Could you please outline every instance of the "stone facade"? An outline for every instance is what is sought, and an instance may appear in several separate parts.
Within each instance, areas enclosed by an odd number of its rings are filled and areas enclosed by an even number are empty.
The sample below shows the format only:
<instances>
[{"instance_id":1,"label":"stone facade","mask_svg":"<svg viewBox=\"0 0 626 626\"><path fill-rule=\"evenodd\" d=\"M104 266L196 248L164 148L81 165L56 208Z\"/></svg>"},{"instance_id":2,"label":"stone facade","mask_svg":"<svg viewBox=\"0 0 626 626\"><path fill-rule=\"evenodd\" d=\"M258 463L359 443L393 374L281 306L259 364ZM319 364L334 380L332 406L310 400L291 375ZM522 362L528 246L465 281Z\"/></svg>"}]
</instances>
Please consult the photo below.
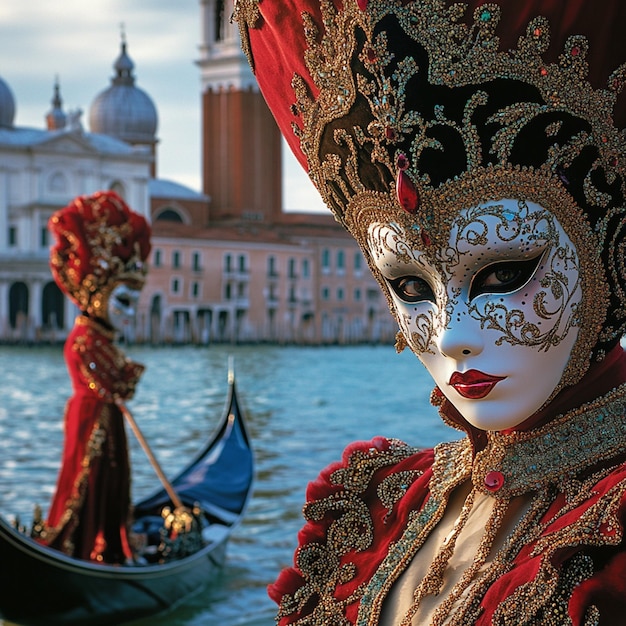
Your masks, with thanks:
<instances>
[{"instance_id":1,"label":"stone facade","mask_svg":"<svg viewBox=\"0 0 626 626\"><path fill-rule=\"evenodd\" d=\"M80 126L74 126L52 131L10 127L0 128L0 339L14 341L53 340L63 338L72 324L76 310L70 301L64 298L52 278L48 265L50 243L47 222L54 211L64 206L75 196L92 193L100 189L114 189L120 193L136 211L148 216L150 208L148 190L151 156L145 151L108 137L84 132Z\"/></svg>"}]
</instances>

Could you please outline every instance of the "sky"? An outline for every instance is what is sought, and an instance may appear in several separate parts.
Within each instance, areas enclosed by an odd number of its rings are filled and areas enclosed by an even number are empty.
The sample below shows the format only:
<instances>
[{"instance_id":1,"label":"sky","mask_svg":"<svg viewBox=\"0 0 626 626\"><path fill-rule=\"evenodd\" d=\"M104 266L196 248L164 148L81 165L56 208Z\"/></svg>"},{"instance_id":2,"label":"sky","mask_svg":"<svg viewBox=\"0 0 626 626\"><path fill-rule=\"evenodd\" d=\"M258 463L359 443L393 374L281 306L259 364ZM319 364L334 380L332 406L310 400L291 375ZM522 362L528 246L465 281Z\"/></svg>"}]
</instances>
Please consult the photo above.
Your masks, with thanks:
<instances>
[{"instance_id":1,"label":"sky","mask_svg":"<svg viewBox=\"0 0 626 626\"><path fill-rule=\"evenodd\" d=\"M120 51L122 27L127 41L127 51L135 66L135 84L151 97L158 111L158 177L176 181L201 191L201 92L200 71L196 64L200 41L199 0L64 0L58 3L47 0L4 0L0 5L0 76L12 90L16 103L15 126L45 128L45 115L50 110L54 84L58 77L64 112L82 110L82 126L89 131L89 108L97 95L110 86L114 74L113 65ZM286 210L325 210L318 194L288 149L284 148L284 206Z\"/></svg>"}]
</instances>

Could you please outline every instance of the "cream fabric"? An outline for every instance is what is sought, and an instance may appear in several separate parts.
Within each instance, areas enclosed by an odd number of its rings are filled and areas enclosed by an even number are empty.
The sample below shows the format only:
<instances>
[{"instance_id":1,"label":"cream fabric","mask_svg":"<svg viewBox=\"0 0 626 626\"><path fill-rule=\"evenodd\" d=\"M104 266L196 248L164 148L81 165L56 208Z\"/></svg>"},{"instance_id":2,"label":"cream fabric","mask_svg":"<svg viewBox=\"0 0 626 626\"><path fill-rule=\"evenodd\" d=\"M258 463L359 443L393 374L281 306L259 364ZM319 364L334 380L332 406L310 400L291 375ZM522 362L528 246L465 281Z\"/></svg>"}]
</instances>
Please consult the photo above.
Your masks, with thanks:
<instances>
[{"instance_id":1,"label":"cream fabric","mask_svg":"<svg viewBox=\"0 0 626 626\"><path fill-rule=\"evenodd\" d=\"M398 626L413 603L413 592L423 578L447 536L451 534L466 499L471 490L471 483L468 482L455 490L451 497L444 517L428 538L408 567L394 584L383 605L379 626ZM425 626L431 623L433 614L461 578L465 570L471 566L485 531L485 525L491 514L495 500L489 495L477 493L470 515L457 540L455 550L446 570L442 592L437 596L428 596L424 598L412 622L413 626ZM530 504L530 496L519 496L511 502L502 525L495 539L491 552L483 569L489 565L498 550L523 516ZM456 605L461 606L465 600L463 595L457 601Z\"/></svg>"}]
</instances>

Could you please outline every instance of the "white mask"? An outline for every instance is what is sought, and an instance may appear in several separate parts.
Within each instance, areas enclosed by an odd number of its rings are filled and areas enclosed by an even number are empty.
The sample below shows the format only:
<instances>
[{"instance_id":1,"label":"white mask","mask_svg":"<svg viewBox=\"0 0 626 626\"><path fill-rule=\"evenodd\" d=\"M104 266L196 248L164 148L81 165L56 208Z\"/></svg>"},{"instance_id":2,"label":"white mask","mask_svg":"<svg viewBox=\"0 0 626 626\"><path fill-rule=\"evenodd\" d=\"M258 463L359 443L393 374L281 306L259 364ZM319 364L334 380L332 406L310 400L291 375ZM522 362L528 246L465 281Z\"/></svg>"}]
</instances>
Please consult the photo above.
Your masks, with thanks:
<instances>
[{"instance_id":1,"label":"white mask","mask_svg":"<svg viewBox=\"0 0 626 626\"><path fill-rule=\"evenodd\" d=\"M120 283L114 287L108 298L107 305L107 320L116 331L123 333L124 329L133 322L136 315L136 309L140 294L140 290L131 288L127 283Z\"/></svg>"},{"instance_id":2,"label":"white mask","mask_svg":"<svg viewBox=\"0 0 626 626\"><path fill-rule=\"evenodd\" d=\"M368 230L368 246L376 266L389 287L399 324L407 343L425 366L443 393L471 425L483 430L501 430L515 427L542 407L558 387L578 335L578 308L581 302L580 263L575 247L554 215L535 203L507 199L461 210L452 225L447 244L440 248L426 245L396 224L373 223Z\"/></svg>"}]
</instances>

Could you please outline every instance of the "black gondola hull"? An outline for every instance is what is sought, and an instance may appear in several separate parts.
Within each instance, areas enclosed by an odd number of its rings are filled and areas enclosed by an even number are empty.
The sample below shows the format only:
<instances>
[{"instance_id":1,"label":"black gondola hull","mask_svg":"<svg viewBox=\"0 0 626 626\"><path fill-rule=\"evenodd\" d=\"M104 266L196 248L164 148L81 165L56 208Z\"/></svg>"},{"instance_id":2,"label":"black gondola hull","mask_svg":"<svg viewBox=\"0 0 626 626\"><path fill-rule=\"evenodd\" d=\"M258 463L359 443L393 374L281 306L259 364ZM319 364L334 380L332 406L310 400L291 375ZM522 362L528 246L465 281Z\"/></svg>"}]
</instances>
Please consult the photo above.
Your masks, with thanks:
<instances>
[{"instance_id":1,"label":"black gondola hull","mask_svg":"<svg viewBox=\"0 0 626 626\"><path fill-rule=\"evenodd\" d=\"M63 559L53 552L25 539L0 519L1 550L0 560L4 574L2 584L2 618L21 624L36 626L51 626L73 624L101 625L119 623L169 610L207 585L222 565L226 549L226 538L218 545L211 546L191 557L164 565L137 567L89 565L70 558Z\"/></svg>"}]
</instances>

